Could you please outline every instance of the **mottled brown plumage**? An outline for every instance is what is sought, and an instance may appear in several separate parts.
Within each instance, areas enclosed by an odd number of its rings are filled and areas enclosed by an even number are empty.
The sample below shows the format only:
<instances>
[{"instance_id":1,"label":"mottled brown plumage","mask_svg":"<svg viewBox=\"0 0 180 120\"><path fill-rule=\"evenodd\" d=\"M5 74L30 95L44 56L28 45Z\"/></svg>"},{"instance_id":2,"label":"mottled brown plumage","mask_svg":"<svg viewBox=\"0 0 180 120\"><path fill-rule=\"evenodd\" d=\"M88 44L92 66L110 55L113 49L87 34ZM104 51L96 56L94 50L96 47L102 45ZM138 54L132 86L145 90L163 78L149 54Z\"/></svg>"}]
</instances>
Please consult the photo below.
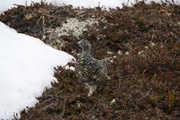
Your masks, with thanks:
<instances>
[{"instance_id":1,"label":"mottled brown plumage","mask_svg":"<svg viewBox=\"0 0 180 120\"><path fill-rule=\"evenodd\" d=\"M96 89L98 84L99 86L100 84L100 83L109 78L108 73L107 67L106 66L106 62L110 59L106 59L100 60L96 59L91 56L91 44L86 40L80 40L78 43L79 46L81 47L82 51L79 58L77 59L75 67L76 74L80 81L84 83L89 90L88 96L91 96Z\"/></svg>"}]
</instances>

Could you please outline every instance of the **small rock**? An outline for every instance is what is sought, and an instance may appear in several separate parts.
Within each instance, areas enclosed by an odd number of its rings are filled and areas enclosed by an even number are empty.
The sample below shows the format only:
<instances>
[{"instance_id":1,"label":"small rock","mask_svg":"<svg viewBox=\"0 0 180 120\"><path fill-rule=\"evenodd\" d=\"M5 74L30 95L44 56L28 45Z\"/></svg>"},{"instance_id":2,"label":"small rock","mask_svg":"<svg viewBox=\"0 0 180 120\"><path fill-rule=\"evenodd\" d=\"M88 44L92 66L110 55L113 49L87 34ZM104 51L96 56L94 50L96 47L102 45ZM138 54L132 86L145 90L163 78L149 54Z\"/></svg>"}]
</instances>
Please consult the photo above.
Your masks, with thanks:
<instances>
[{"instance_id":1,"label":"small rock","mask_svg":"<svg viewBox=\"0 0 180 120\"><path fill-rule=\"evenodd\" d=\"M180 25L180 22L177 22L178 25Z\"/></svg>"},{"instance_id":2,"label":"small rock","mask_svg":"<svg viewBox=\"0 0 180 120\"><path fill-rule=\"evenodd\" d=\"M81 106L81 105L80 101L77 101L77 105L79 109Z\"/></svg>"},{"instance_id":3,"label":"small rock","mask_svg":"<svg viewBox=\"0 0 180 120\"><path fill-rule=\"evenodd\" d=\"M138 51L138 55L142 55L144 51L143 50L139 52Z\"/></svg>"},{"instance_id":4,"label":"small rock","mask_svg":"<svg viewBox=\"0 0 180 120\"><path fill-rule=\"evenodd\" d=\"M129 55L129 54L128 50L126 53L125 51L125 55Z\"/></svg>"},{"instance_id":5,"label":"small rock","mask_svg":"<svg viewBox=\"0 0 180 120\"><path fill-rule=\"evenodd\" d=\"M119 50L118 53L120 55L124 54L123 53L123 52Z\"/></svg>"},{"instance_id":6,"label":"small rock","mask_svg":"<svg viewBox=\"0 0 180 120\"><path fill-rule=\"evenodd\" d=\"M81 54L78 53L77 56L79 57Z\"/></svg>"},{"instance_id":7,"label":"small rock","mask_svg":"<svg viewBox=\"0 0 180 120\"><path fill-rule=\"evenodd\" d=\"M109 55L112 55L113 53L111 51L107 51L108 56Z\"/></svg>"},{"instance_id":8,"label":"small rock","mask_svg":"<svg viewBox=\"0 0 180 120\"><path fill-rule=\"evenodd\" d=\"M115 103L116 101L116 99L113 99L110 103L111 105Z\"/></svg>"},{"instance_id":9,"label":"small rock","mask_svg":"<svg viewBox=\"0 0 180 120\"><path fill-rule=\"evenodd\" d=\"M150 47L146 46L145 45L145 49L148 49Z\"/></svg>"},{"instance_id":10,"label":"small rock","mask_svg":"<svg viewBox=\"0 0 180 120\"><path fill-rule=\"evenodd\" d=\"M152 47L156 45L155 44L154 42L150 42L150 46Z\"/></svg>"}]
</instances>

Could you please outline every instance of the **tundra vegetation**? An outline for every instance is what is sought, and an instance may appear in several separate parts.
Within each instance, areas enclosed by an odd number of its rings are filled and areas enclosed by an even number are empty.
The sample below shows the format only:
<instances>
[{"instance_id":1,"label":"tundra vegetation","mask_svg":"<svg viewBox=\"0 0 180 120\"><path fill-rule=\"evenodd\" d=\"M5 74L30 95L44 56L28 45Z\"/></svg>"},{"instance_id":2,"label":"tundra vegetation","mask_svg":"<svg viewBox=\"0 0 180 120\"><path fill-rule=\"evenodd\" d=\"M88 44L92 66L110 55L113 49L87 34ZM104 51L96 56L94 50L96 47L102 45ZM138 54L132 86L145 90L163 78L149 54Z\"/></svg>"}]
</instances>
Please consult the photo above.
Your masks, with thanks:
<instances>
[{"instance_id":1,"label":"tundra vegetation","mask_svg":"<svg viewBox=\"0 0 180 120\"><path fill-rule=\"evenodd\" d=\"M56 66L54 75L57 79L59 83L52 83L52 88L45 90L42 96L38 98L39 102L33 108L29 108L21 112L21 120L54 120L58 119L85 120L108 120L112 119L117 120L137 120L141 119L162 120L167 119L172 120L176 120L180 119L180 31L180 6L173 4L168 5L165 3L161 4L152 3L148 5L143 2L138 3L132 7L124 6L121 10L120 8L105 10L99 7L95 8L83 8L81 9L70 6L63 6L59 7L41 2L33 4L30 6L17 6L17 8L13 8L0 15L0 20L21 33L24 33L39 38L46 43L57 49L65 51L77 58L77 55L80 51L76 44L80 39L86 39L93 45L92 53L95 58L100 59L111 56L116 56L116 58L112 64L108 67L110 78L104 85L99 87L95 93L91 97L87 97L88 91L85 89L83 84L79 82L73 70L69 69L67 70L63 67ZM78 24L84 21L93 21L81 30L77 27L63 34L61 30L65 23L69 23L70 20L74 20ZM74 66L74 63L69 63L68 66ZM73 34L78 31L82 33Z\"/></svg>"}]
</instances>

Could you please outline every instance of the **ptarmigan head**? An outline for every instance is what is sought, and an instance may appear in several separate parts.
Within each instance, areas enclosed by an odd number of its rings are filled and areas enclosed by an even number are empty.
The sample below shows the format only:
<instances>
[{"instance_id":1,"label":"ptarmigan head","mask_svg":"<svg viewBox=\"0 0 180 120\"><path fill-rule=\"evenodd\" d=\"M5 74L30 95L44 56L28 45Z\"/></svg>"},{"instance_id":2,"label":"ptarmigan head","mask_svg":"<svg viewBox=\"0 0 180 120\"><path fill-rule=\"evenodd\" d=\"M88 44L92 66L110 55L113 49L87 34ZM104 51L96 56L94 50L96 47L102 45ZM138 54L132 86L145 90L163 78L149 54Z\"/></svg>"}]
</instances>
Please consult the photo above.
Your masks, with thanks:
<instances>
[{"instance_id":1,"label":"ptarmigan head","mask_svg":"<svg viewBox=\"0 0 180 120\"><path fill-rule=\"evenodd\" d=\"M82 52L89 53L90 53L91 49L91 43L90 45L89 41L82 39L84 40L80 40L77 44L78 45L81 47L82 51Z\"/></svg>"}]
</instances>

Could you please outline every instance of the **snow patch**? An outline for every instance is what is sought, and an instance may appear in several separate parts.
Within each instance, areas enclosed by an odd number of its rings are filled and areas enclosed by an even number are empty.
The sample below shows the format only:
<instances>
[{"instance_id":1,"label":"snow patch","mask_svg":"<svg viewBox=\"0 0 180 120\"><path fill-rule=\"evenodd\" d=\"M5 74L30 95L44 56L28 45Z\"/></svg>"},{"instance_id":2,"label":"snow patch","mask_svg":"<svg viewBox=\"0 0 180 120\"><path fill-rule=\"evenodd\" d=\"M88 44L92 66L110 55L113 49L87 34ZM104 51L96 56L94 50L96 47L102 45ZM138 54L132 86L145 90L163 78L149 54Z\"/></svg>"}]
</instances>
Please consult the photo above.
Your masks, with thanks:
<instances>
[{"instance_id":1,"label":"snow patch","mask_svg":"<svg viewBox=\"0 0 180 120\"><path fill-rule=\"evenodd\" d=\"M64 66L74 58L70 55L62 51L55 50L38 39L27 35L17 33L15 30L10 28L1 22L0 23L0 31L1 35L0 44L0 119L12 119L14 114L18 113L18 118L20 112L27 107L32 107L39 101L35 98L41 96L46 87L49 88L51 87L51 82L57 80L53 77L54 71L53 67L60 66Z\"/></svg>"},{"instance_id":2,"label":"snow patch","mask_svg":"<svg viewBox=\"0 0 180 120\"><path fill-rule=\"evenodd\" d=\"M81 9L81 7L90 8L98 7L98 6L106 8L114 8L118 7L122 8L123 6L123 4L129 6L133 6L131 5L136 4L136 1L143 1L141 0L44 0L45 2L54 4L55 5L62 6L67 5L71 5L76 8L76 7L80 7ZM2 12L6 10L11 8L12 7L17 7L13 4L26 5L30 6L29 5L33 2L35 3L37 2L41 2L41 0L9 0L3 1L5 0L0 0L0 12ZM152 2L152 1L158 3L162 3L161 1L165 2L168 1L170 3L172 3L172 0L146 0L144 1L148 4ZM176 4L180 4L180 1L178 0L174 0L175 5Z\"/></svg>"}]
</instances>

